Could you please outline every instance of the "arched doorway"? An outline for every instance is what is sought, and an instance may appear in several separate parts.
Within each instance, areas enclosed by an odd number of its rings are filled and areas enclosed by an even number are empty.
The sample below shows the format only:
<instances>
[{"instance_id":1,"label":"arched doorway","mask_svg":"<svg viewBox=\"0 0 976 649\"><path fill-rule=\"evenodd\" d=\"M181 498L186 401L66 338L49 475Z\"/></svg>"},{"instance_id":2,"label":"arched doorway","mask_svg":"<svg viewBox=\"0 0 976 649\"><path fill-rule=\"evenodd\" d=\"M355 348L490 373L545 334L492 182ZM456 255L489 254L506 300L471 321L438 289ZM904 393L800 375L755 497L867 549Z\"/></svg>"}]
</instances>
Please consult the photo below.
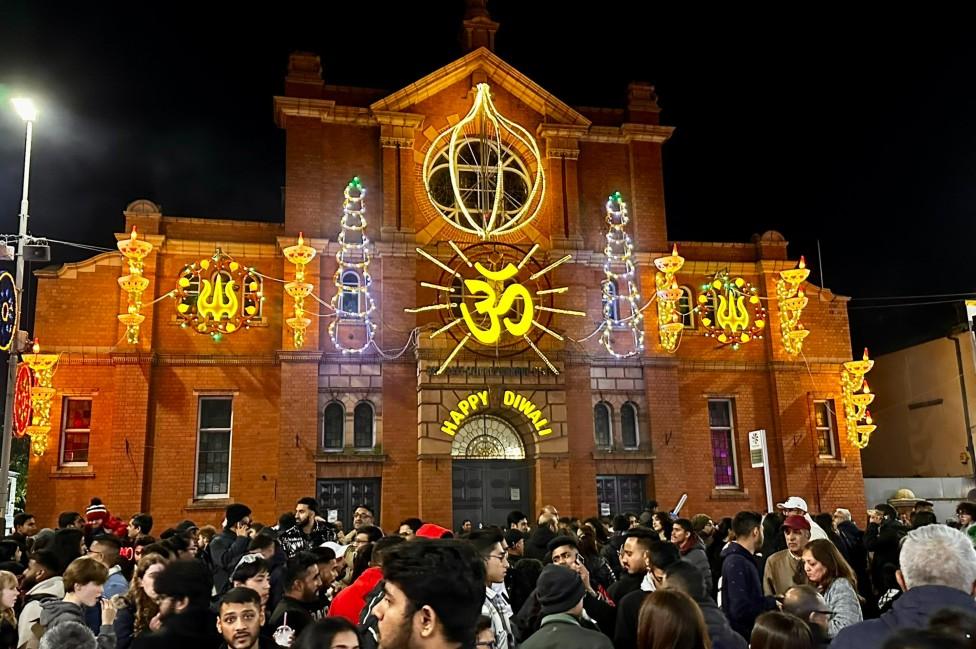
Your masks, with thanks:
<instances>
[{"instance_id":1,"label":"arched doorway","mask_svg":"<svg viewBox=\"0 0 976 649\"><path fill-rule=\"evenodd\" d=\"M475 529L480 526L497 525L504 527L508 513L513 510L528 511L530 502L531 469L525 458L525 450L517 431L505 420L493 415L482 415L470 418L458 429L452 444L452 487L454 530L458 530L465 519L470 519Z\"/></svg>"}]
</instances>

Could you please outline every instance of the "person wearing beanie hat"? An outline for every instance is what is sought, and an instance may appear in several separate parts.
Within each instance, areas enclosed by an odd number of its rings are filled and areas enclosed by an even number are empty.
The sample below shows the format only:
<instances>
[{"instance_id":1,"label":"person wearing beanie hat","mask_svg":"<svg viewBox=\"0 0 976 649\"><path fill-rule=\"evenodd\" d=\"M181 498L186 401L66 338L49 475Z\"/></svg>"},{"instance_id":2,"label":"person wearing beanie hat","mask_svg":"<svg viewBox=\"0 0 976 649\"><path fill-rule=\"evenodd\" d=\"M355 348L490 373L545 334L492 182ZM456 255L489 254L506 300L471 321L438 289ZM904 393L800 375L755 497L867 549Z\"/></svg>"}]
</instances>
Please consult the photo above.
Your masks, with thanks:
<instances>
[{"instance_id":1,"label":"person wearing beanie hat","mask_svg":"<svg viewBox=\"0 0 976 649\"><path fill-rule=\"evenodd\" d=\"M251 510L246 505L235 503L227 506L225 513L225 522L224 527L220 534L216 535L206 549L213 577L213 584L218 592L222 592L239 560L247 552L251 538Z\"/></svg>"},{"instance_id":2,"label":"person wearing beanie hat","mask_svg":"<svg viewBox=\"0 0 976 649\"><path fill-rule=\"evenodd\" d=\"M691 520L694 531L706 546L706 549L712 543L715 530L715 526L710 516L706 514L696 514Z\"/></svg>"},{"instance_id":3,"label":"person wearing beanie hat","mask_svg":"<svg viewBox=\"0 0 976 649\"><path fill-rule=\"evenodd\" d=\"M804 547L811 539L811 526L804 516L798 515L792 515L787 517L783 523L782 530L785 537L787 548L770 555L766 561L763 578L763 589L765 596L783 596L791 587L808 583L803 566L802 555Z\"/></svg>"},{"instance_id":4,"label":"person wearing beanie hat","mask_svg":"<svg viewBox=\"0 0 976 649\"><path fill-rule=\"evenodd\" d=\"M539 630L521 644L522 649L612 649L613 645L609 638L601 632L584 627L581 623L583 612L583 602L586 590L580 575L568 568L560 565L550 564L544 568L537 583L536 594L542 617Z\"/></svg>"}]
</instances>

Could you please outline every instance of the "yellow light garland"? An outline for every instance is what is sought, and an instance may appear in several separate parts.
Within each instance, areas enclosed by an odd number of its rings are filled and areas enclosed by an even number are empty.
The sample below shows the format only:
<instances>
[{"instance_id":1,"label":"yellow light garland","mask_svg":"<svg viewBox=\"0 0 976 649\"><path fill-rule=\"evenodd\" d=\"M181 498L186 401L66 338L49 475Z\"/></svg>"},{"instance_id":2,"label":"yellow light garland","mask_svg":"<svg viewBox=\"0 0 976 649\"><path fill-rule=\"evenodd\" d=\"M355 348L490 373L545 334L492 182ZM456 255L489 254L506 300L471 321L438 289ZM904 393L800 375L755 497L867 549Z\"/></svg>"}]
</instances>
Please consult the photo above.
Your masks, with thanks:
<instances>
[{"instance_id":1,"label":"yellow light garland","mask_svg":"<svg viewBox=\"0 0 976 649\"><path fill-rule=\"evenodd\" d=\"M51 428L50 418L51 412L51 404L56 391L52 386L53 374L59 358L59 354L40 354L39 342L35 339L31 354L23 354L22 359L33 371L36 382L30 391L32 410L31 423L24 431L31 436L31 448L34 455L41 456L45 453L48 443L48 434Z\"/></svg>"},{"instance_id":2,"label":"yellow light garland","mask_svg":"<svg viewBox=\"0 0 976 649\"><path fill-rule=\"evenodd\" d=\"M293 331L293 344L296 349L300 349L304 346L306 328L311 324L311 319L304 316L304 301L315 288L312 284L305 282L305 266L312 261L316 255L315 249L305 244L301 231L296 245L283 248L283 254L287 260L295 266L295 279L285 284L284 289L293 299L293 316L285 321Z\"/></svg>"},{"instance_id":3,"label":"yellow light garland","mask_svg":"<svg viewBox=\"0 0 976 649\"><path fill-rule=\"evenodd\" d=\"M147 241L138 239L136 227L133 226L129 239L122 239L116 245L128 262L129 274L119 277L117 281L122 290L128 295L128 304L126 313L117 315L119 321L126 326L126 340L129 345L138 345L140 325L145 319L144 315L140 313L142 306L142 294L150 284L149 279L143 276L145 258L152 252L153 245Z\"/></svg>"},{"instance_id":4,"label":"yellow light garland","mask_svg":"<svg viewBox=\"0 0 976 649\"><path fill-rule=\"evenodd\" d=\"M806 268L805 259L801 256L797 269L780 271L780 278L776 283L776 288L783 345L788 354L795 356L801 352L804 339L809 335L809 331L799 323L803 310L808 304L808 299L800 287L810 274L810 269Z\"/></svg>"},{"instance_id":5,"label":"yellow light garland","mask_svg":"<svg viewBox=\"0 0 976 649\"><path fill-rule=\"evenodd\" d=\"M669 353L674 353L677 349L681 334L684 328L676 305L680 299L682 292L674 278L675 274L683 267L685 259L677 254L677 246L674 244L671 255L655 259L654 263L658 270L655 278L659 334L659 341L662 348Z\"/></svg>"},{"instance_id":6,"label":"yellow light garland","mask_svg":"<svg viewBox=\"0 0 976 649\"><path fill-rule=\"evenodd\" d=\"M866 347L861 360L850 361L845 363L841 372L841 385L847 428L848 439L856 448L863 449L868 445L871 435L876 429L868 407L873 401L875 397L864 377L873 368L874 362L869 357Z\"/></svg>"}]
</instances>

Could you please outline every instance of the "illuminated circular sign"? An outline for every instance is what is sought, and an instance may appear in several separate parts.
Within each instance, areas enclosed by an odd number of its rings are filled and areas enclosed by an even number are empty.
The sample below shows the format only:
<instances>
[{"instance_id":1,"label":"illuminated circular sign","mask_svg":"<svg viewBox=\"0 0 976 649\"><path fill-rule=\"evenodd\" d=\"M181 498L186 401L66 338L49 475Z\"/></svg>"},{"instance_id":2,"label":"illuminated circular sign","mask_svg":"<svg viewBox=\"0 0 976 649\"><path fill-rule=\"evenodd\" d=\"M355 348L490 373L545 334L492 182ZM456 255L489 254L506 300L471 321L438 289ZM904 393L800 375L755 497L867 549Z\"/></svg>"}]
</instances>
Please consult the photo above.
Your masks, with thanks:
<instances>
[{"instance_id":1,"label":"illuminated circular sign","mask_svg":"<svg viewBox=\"0 0 976 649\"><path fill-rule=\"evenodd\" d=\"M0 274L0 351L7 351L11 349L18 325L19 318L18 298L13 276L5 271Z\"/></svg>"},{"instance_id":2,"label":"illuminated circular sign","mask_svg":"<svg viewBox=\"0 0 976 649\"><path fill-rule=\"evenodd\" d=\"M26 363L19 363L15 381L15 395L13 416L14 422L14 434L18 437L22 437L31 422L33 412L31 398L31 391L35 384L33 373Z\"/></svg>"}]
</instances>

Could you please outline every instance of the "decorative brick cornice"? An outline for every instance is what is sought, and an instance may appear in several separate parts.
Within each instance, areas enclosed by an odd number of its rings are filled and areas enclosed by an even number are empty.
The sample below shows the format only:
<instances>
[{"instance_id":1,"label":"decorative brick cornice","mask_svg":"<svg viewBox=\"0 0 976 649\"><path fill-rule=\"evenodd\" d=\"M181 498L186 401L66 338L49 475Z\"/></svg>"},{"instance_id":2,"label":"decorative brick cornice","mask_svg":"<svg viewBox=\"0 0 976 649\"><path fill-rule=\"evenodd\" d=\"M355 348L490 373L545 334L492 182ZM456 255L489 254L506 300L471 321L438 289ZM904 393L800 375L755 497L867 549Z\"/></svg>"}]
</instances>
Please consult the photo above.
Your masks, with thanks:
<instances>
[{"instance_id":1,"label":"decorative brick cornice","mask_svg":"<svg viewBox=\"0 0 976 649\"><path fill-rule=\"evenodd\" d=\"M661 143L667 141L673 133L675 127L657 125L641 124L632 124L628 123L619 127L605 126L592 126L586 134L580 137L581 141L624 144L635 141Z\"/></svg>"},{"instance_id":2,"label":"decorative brick cornice","mask_svg":"<svg viewBox=\"0 0 976 649\"><path fill-rule=\"evenodd\" d=\"M110 354L112 365L141 365L146 366L154 364L156 360L156 354L151 352L145 352L131 351L129 352L114 352Z\"/></svg>"},{"instance_id":3,"label":"decorative brick cornice","mask_svg":"<svg viewBox=\"0 0 976 649\"><path fill-rule=\"evenodd\" d=\"M156 358L156 364L164 366L216 366L220 365L233 366L266 365L276 365L275 357L268 355L234 356L226 355L191 355L159 354Z\"/></svg>"},{"instance_id":4,"label":"decorative brick cornice","mask_svg":"<svg viewBox=\"0 0 976 649\"><path fill-rule=\"evenodd\" d=\"M546 152L546 157L550 159L557 159L578 160L579 154L579 149L557 148L548 148Z\"/></svg>"},{"instance_id":5,"label":"decorative brick cornice","mask_svg":"<svg viewBox=\"0 0 976 649\"><path fill-rule=\"evenodd\" d=\"M344 106L337 105L334 100L315 99L275 96L274 103L276 124L284 129L288 117L317 118L323 123L336 124L346 124L360 126L375 126L379 123L368 108Z\"/></svg>"},{"instance_id":6,"label":"decorative brick cornice","mask_svg":"<svg viewBox=\"0 0 976 649\"><path fill-rule=\"evenodd\" d=\"M384 148L395 148L399 147L404 148L413 148L414 144L414 138L408 137L382 136L380 138L380 145Z\"/></svg>"}]
</instances>

